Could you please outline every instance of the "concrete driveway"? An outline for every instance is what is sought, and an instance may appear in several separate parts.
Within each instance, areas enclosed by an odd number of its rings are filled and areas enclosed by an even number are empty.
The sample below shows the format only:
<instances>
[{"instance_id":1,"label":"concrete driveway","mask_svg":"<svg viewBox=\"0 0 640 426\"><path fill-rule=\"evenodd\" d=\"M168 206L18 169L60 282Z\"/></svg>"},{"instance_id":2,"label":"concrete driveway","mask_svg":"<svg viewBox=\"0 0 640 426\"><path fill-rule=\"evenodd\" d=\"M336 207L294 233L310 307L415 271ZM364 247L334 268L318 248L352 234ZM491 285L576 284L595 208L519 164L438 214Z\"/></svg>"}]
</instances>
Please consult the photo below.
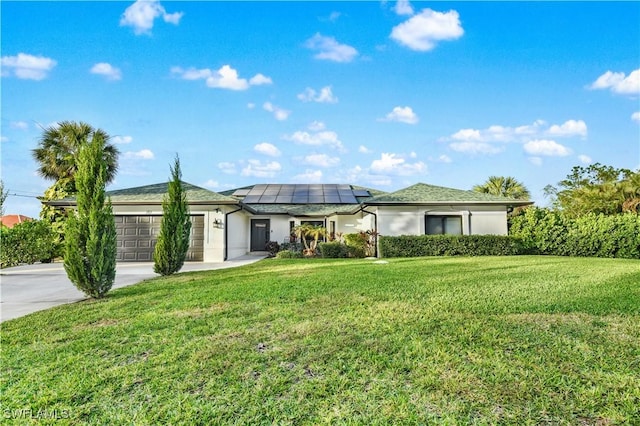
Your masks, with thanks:
<instances>
[{"instance_id":1,"label":"concrete driveway","mask_svg":"<svg viewBox=\"0 0 640 426\"><path fill-rule=\"evenodd\" d=\"M31 313L67 303L77 302L86 298L68 279L62 263L28 265L9 268L0 270L0 322L20 317ZM113 289L127 286L158 275L153 272L153 263L118 263L116 267L116 275ZM241 266L263 259L264 255L248 255L218 263L186 262L180 272L198 271L220 269Z\"/></svg>"}]
</instances>

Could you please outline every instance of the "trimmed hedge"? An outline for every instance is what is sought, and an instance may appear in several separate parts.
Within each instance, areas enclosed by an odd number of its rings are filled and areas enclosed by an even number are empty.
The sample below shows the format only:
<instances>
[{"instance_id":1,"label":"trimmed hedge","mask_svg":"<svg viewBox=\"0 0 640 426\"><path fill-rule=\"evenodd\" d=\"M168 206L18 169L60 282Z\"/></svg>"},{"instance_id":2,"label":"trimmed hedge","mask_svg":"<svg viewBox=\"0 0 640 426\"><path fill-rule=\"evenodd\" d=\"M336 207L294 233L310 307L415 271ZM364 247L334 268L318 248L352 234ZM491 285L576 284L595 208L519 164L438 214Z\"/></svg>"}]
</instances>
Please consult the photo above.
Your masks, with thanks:
<instances>
[{"instance_id":1,"label":"trimmed hedge","mask_svg":"<svg viewBox=\"0 0 640 426\"><path fill-rule=\"evenodd\" d=\"M569 218L559 212L541 208L529 207L521 214L511 218L510 235L521 239L525 247L530 253L550 255L594 257L627 258L640 259L640 215L633 213L629 213L613 215L595 214L591 213L574 219Z\"/></svg>"},{"instance_id":2,"label":"trimmed hedge","mask_svg":"<svg viewBox=\"0 0 640 426\"><path fill-rule=\"evenodd\" d=\"M54 258L60 255L60 245L56 242L58 235L47 222L34 220L21 223L14 226L13 228L1 227L0 266L2 268L14 266L21 264L32 264L39 261L44 262L49 262Z\"/></svg>"},{"instance_id":3,"label":"trimmed hedge","mask_svg":"<svg viewBox=\"0 0 640 426\"><path fill-rule=\"evenodd\" d=\"M287 249L279 251L276 255L276 259L281 259L302 258L303 256L301 252L288 250Z\"/></svg>"},{"instance_id":4,"label":"trimmed hedge","mask_svg":"<svg viewBox=\"0 0 640 426\"><path fill-rule=\"evenodd\" d=\"M516 255L524 253L524 248L520 239L508 236L488 235L422 235L416 236L404 235L395 237L383 236L379 238L381 257L411 257L434 256L481 256Z\"/></svg>"},{"instance_id":5,"label":"trimmed hedge","mask_svg":"<svg viewBox=\"0 0 640 426\"><path fill-rule=\"evenodd\" d=\"M323 242L318 245L322 258L345 258L349 257L349 247L341 242L335 241L333 242Z\"/></svg>"}]
</instances>

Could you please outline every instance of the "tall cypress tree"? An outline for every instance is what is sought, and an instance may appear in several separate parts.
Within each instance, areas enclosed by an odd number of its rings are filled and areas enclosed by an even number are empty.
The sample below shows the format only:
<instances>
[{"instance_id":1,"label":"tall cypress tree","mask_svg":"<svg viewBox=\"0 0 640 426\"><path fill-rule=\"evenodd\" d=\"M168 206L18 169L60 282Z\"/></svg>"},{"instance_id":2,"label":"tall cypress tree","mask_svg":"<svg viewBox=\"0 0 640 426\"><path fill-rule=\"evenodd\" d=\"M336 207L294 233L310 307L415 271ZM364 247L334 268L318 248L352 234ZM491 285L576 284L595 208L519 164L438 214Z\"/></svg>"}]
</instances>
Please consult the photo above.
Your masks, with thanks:
<instances>
[{"instance_id":1,"label":"tall cypress tree","mask_svg":"<svg viewBox=\"0 0 640 426\"><path fill-rule=\"evenodd\" d=\"M77 161L77 170L75 176L77 192L77 210L70 215L66 227L64 266L68 276L75 286L89 296L101 299L112 287L115 277L116 253L116 229L110 199L105 204L105 186L107 179L107 165L104 159L105 136L100 133L94 133L89 141L80 148Z\"/></svg>"},{"instance_id":2,"label":"tall cypress tree","mask_svg":"<svg viewBox=\"0 0 640 426\"><path fill-rule=\"evenodd\" d=\"M170 275L179 271L183 266L189 246L189 240L191 225L188 203L181 179L180 158L176 155L174 166L170 167L171 173L171 180L168 184L168 194L162 199L163 214L160 231L154 251L154 272L163 275Z\"/></svg>"}]
</instances>

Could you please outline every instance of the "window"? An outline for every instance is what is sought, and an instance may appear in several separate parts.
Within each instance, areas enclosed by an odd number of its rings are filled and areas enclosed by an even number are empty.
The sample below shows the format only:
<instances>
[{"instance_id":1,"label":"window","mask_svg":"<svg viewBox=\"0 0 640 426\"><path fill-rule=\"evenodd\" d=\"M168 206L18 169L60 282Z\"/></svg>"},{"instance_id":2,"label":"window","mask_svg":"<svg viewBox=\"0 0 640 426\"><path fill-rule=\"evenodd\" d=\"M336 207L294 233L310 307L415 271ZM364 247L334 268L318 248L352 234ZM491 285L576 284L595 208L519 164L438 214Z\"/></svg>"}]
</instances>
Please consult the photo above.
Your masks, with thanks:
<instances>
[{"instance_id":1,"label":"window","mask_svg":"<svg viewBox=\"0 0 640 426\"><path fill-rule=\"evenodd\" d=\"M426 215L426 234L430 235L439 234L462 235L462 220L461 216L433 215Z\"/></svg>"}]
</instances>

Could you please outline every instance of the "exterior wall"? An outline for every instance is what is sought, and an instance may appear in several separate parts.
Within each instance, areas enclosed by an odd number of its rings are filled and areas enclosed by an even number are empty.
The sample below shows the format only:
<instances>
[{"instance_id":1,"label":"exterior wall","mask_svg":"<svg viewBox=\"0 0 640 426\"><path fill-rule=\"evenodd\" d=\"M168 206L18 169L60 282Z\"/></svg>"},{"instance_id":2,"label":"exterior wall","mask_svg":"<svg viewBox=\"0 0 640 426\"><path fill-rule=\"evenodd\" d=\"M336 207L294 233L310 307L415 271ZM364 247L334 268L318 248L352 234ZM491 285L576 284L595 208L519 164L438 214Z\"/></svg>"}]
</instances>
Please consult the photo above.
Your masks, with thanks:
<instances>
[{"instance_id":1,"label":"exterior wall","mask_svg":"<svg viewBox=\"0 0 640 426\"><path fill-rule=\"evenodd\" d=\"M250 226L250 221L251 215L244 211L239 211L237 212L228 214L227 218L227 222L222 225L226 228L227 236L227 250L226 248L227 259L232 259L247 254L249 250ZM237 209L234 205L233 208L227 208L226 213L232 212Z\"/></svg>"},{"instance_id":2,"label":"exterior wall","mask_svg":"<svg viewBox=\"0 0 640 426\"><path fill-rule=\"evenodd\" d=\"M462 220L462 231L464 235L480 235L485 234L504 235L508 233L506 207L501 205L491 206L439 206L434 205L430 206L381 206L376 209L378 218L378 232L382 235L389 236L412 235L425 235L425 215L460 215Z\"/></svg>"}]
</instances>

